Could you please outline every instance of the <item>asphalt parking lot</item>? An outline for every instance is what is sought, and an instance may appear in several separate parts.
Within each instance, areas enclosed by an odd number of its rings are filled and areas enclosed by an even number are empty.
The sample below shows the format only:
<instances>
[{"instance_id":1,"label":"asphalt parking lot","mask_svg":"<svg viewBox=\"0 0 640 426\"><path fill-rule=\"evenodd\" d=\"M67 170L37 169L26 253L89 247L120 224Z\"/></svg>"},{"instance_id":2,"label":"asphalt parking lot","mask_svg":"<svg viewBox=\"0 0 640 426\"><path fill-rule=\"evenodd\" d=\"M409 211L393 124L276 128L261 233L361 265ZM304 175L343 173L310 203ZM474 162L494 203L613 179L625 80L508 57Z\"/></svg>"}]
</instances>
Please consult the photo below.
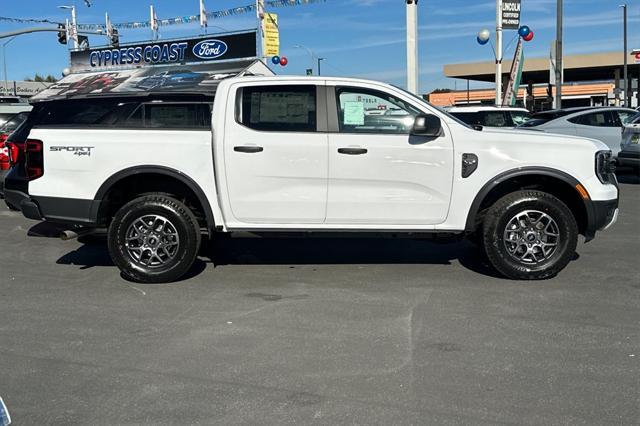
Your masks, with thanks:
<instances>
[{"instance_id":1,"label":"asphalt parking lot","mask_svg":"<svg viewBox=\"0 0 640 426\"><path fill-rule=\"evenodd\" d=\"M465 242L446 244L410 240L232 239L214 247L216 264L203 256L188 280L168 285L144 285L124 281L109 259L105 246L26 235L34 223L0 206L0 392L16 425L49 424L296 424L300 423L435 424L638 424L640 415L640 180L622 175L619 224L587 245L579 245L577 257L559 277L543 282L514 282L494 276L473 245Z\"/></svg>"}]
</instances>

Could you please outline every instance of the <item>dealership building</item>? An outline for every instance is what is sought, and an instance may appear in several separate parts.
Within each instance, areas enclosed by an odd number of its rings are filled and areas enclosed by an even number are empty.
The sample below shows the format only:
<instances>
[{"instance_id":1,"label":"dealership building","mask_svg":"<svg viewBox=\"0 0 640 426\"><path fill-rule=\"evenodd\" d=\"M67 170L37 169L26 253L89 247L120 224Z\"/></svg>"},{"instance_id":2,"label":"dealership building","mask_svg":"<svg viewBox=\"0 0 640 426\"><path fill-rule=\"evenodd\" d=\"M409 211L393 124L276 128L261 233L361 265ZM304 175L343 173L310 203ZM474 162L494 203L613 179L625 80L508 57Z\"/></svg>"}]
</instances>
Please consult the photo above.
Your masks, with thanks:
<instances>
[{"instance_id":1,"label":"dealership building","mask_svg":"<svg viewBox=\"0 0 640 426\"><path fill-rule=\"evenodd\" d=\"M564 80L562 95L564 107L623 105L623 68L624 58L621 52L600 53L564 56ZM533 110L545 110L552 108L552 97L556 91L548 85L551 80L550 69L550 58L525 58L520 89L517 98L517 104ZM495 104L495 90L490 89L482 90L464 90L431 93L425 96L432 104L439 106L491 104ZM444 73L446 77L477 82L495 82L495 61L444 65ZM639 103L638 84L640 77L640 59L630 54L628 58L629 89L632 93L631 106L637 107ZM503 85L507 86L512 60L503 62Z\"/></svg>"},{"instance_id":2,"label":"dealership building","mask_svg":"<svg viewBox=\"0 0 640 426\"><path fill-rule=\"evenodd\" d=\"M0 80L0 96L20 97L26 99L31 97L42 91L52 85L52 83L46 82L22 81L6 80Z\"/></svg>"}]
</instances>

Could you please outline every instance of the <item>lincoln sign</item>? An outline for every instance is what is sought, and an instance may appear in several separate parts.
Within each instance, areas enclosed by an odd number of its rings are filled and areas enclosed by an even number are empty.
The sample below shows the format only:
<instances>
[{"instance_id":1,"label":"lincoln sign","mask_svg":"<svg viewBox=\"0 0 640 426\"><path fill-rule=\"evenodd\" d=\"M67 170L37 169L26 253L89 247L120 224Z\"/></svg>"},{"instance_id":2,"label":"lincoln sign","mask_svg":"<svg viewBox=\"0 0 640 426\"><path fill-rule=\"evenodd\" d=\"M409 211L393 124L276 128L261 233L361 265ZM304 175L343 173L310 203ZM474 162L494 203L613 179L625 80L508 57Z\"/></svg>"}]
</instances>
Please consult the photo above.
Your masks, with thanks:
<instances>
[{"instance_id":1,"label":"lincoln sign","mask_svg":"<svg viewBox=\"0 0 640 426\"><path fill-rule=\"evenodd\" d=\"M114 70L156 65L174 65L188 63L197 63L235 59L255 58L257 54L257 39L255 31L220 35L212 35L195 38L179 40L156 41L122 45L118 47L110 47L75 51L71 51L71 72L81 72L107 70Z\"/></svg>"},{"instance_id":2,"label":"lincoln sign","mask_svg":"<svg viewBox=\"0 0 640 426\"><path fill-rule=\"evenodd\" d=\"M521 0L503 0L502 5L502 29L518 29L520 26L521 4Z\"/></svg>"}]
</instances>

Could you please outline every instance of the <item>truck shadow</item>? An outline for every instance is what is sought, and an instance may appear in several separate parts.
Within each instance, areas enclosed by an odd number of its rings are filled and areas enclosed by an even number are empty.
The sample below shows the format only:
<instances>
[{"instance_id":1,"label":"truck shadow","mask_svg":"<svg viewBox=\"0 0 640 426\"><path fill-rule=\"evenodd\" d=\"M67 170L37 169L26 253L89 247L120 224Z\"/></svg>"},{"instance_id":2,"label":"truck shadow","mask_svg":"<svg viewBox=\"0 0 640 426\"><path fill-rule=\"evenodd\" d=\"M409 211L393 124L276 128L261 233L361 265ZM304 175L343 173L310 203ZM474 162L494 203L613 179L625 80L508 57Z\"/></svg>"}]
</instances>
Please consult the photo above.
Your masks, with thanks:
<instances>
[{"instance_id":1,"label":"truck shadow","mask_svg":"<svg viewBox=\"0 0 640 426\"><path fill-rule=\"evenodd\" d=\"M450 265L456 260L465 268L486 276L500 277L489 265L480 249L466 241L437 243L425 240L357 238L221 238L202 246L199 257L191 271L184 279L189 279L203 272L207 264L211 264L215 267L230 265L312 265L345 264L363 265L370 264L427 264ZM60 257L56 263L76 266L83 270L98 266L103 267L114 266L109 255L105 237L81 238L82 245Z\"/></svg>"},{"instance_id":2,"label":"truck shadow","mask_svg":"<svg viewBox=\"0 0 640 426\"><path fill-rule=\"evenodd\" d=\"M215 266L232 265L307 265L352 264L358 265L375 264L425 264L450 265L457 260L465 268L486 276L500 277L489 264L480 249L467 241L451 242L434 242L427 240L415 240L403 238L394 239L382 238L350 238L227 238L221 241L216 241L206 248L206 253L212 260Z\"/></svg>"}]
</instances>

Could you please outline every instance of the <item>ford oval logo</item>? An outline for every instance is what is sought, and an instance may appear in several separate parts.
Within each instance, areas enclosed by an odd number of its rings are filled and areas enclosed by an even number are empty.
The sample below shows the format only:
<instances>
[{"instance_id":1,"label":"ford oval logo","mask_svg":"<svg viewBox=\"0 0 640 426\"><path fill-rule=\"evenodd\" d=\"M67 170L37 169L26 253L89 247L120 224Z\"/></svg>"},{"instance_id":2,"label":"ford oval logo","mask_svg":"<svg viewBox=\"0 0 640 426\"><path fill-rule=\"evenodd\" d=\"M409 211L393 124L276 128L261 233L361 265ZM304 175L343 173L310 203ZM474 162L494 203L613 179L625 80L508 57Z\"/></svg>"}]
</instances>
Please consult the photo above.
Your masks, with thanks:
<instances>
[{"instance_id":1,"label":"ford oval logo","mask_svg":"<svg viewBox=\"0 0 640 426\"><path fill-rule=\"evenodd\" d=\"M203 59L214 59L223 56L227 52L228 48L227 44L222 41L214 39L204 40L197 43L193 48L193 54L197 57Z\"/></svg>"}]
</instances>

